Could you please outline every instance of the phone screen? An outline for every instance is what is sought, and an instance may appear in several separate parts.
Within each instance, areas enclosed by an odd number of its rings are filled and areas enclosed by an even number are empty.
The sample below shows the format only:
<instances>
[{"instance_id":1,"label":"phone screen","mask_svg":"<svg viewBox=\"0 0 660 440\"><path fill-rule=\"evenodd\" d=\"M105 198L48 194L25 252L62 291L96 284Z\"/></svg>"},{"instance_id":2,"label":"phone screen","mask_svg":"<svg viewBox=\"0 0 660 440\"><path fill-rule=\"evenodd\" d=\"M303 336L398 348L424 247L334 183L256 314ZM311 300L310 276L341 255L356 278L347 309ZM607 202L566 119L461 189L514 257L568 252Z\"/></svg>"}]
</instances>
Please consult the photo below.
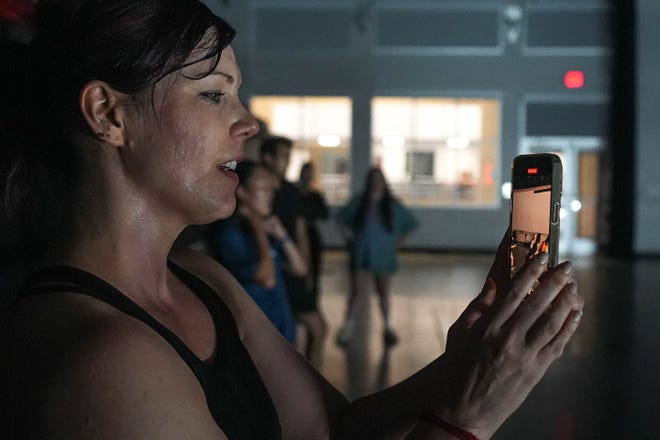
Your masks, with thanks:
<instances>
[{"instance_id":1,"label":"phone screen","mask_svg":"<svg viewBox=\"0 0 660 440\"><path fill-rule=\"evenodd\" d=\"M529 155L519 157L514 161L512 177L510 257L510 277L514 276L524 265L527 260L542 252L551 253L551 262L556 259L556 245L559 217L559 204L558 200L561 189L552 186L561 186L561 180L556 178L557 167L553 165L551 155Z\"/></svg>"}]
</instances>

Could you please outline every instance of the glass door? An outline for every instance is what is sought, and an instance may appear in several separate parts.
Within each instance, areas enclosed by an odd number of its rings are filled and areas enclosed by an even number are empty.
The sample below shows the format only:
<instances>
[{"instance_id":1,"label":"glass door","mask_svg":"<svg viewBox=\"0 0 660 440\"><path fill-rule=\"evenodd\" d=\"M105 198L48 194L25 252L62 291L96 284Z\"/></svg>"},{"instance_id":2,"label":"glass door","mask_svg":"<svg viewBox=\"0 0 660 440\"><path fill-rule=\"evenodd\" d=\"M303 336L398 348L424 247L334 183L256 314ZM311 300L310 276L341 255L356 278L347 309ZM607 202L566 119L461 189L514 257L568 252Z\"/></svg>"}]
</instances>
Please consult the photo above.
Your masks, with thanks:
<instances>
[{"instance_id":1,"label":"glass door","mask_svg":"<svg viewBox=\"0 0 660 440\"><path fill-rule=\"evenodd\" d=\"M599 187L600 153L604 147L604 139L595 137L527 137L522 140L521 154L530 153L551 152L560 156L563 164L563 186L560 233L560 253L570 255L592 255L596 252L597 217L597 204Z\"/></svg>"}]
</instances>

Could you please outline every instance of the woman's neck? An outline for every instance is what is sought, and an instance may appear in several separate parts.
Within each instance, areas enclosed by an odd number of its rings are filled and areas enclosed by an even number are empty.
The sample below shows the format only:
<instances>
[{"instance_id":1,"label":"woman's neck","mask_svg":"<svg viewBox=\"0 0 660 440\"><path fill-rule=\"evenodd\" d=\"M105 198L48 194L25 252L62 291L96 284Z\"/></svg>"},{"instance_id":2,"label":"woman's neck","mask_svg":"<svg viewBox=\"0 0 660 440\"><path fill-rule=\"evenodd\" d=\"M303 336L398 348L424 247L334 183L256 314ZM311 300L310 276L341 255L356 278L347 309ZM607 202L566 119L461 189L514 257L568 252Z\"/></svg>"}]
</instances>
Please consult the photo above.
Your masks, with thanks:
<instances>
[{"instance_id":1,"label":"woman's neck","mask_svg":"<svg viewBox=\"0 0 660 440\"><path fill-rule=\"evenodd\" d=\"M85 270L100 276L140 304L155 302L169 294L167 261L173 242L185 225L167 225L160 219L168 217L155 215L143 206L135 203L117 199L113 202L93 209L82 209L79 204L77 212L72 211L61 232L51 248L46 254L42 265L65 264Z\"/></svg>"}]
</instances>

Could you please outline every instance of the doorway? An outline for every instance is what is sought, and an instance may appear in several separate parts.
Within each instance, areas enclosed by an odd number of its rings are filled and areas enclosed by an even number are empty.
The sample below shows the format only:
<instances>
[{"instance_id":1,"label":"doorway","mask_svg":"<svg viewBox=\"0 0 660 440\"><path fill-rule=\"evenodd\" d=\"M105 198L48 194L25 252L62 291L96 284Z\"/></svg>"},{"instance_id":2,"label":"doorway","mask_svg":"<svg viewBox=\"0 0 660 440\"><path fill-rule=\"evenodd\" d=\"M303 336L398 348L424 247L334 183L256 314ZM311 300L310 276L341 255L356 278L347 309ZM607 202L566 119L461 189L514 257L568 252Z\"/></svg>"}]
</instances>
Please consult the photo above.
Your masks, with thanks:
<instances>
[{"instance_id":1,"label":"doorway","mask_svg":"<svg viewBox=\"0 0 660 440\"><path fill-rule=\"evenodd\" d=\"M557 154L561 158L563 166L563 185L559 247L562 254L586 256L595 254L597 247L597 238L598 212L597 207L599 188L599 177L601 154L605 146L604 138L594 137L527 137L522 139L521 148L521 154L532 153L549 152Z\"/></svg>"}]
</instances>

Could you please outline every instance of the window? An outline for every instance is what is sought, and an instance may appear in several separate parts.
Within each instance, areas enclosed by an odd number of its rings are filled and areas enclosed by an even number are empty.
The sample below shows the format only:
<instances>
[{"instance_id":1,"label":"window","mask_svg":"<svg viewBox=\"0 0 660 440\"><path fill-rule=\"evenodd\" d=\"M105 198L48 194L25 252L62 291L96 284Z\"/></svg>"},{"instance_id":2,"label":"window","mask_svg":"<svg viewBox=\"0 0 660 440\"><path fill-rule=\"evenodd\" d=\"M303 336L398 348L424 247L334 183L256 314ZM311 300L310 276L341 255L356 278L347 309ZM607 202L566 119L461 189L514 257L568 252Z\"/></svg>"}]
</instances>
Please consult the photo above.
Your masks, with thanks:
<instances>
[{"instance_id":1,"label":"window","mask_svg":"<svg viewBox=\"0 0 660 440\"><path fill-rule=\"evenodd\" d=\"M393 191L406 203L419 206L476 205L493 205L496 201L498 186L493 175L500 149L499 138L500 105L497 99L387 97L375 97L372 102L372 162L381 167Z\"/></svg>"},{"instance_id":2,"label":"window","mask_svg":"<svg viewBox=\"0 0 660 440\"><path fill-rule=\"evenodd\" d=\"M349 97L281 96L259 96L251 98L250 107L254 116L264 121L269 134L285 136L295 141L286 178L294 182L298 180L301 166L310 160L315 166L318 189L323 192L329 204L336 205L342 204L348 199L350 188L350 161L352 102Z\"/></svg>"},{"instance_id":3,"label":"window","mask_svg":"<svg viewBox=\"0 0 660 440\"><path fill-rule=\"evenodd\" d=\"M406 166L406 170L412 180L432 180L434 173L434 152L423 152L409 151L407 155Z\"/></svg>"}]
</instances>

